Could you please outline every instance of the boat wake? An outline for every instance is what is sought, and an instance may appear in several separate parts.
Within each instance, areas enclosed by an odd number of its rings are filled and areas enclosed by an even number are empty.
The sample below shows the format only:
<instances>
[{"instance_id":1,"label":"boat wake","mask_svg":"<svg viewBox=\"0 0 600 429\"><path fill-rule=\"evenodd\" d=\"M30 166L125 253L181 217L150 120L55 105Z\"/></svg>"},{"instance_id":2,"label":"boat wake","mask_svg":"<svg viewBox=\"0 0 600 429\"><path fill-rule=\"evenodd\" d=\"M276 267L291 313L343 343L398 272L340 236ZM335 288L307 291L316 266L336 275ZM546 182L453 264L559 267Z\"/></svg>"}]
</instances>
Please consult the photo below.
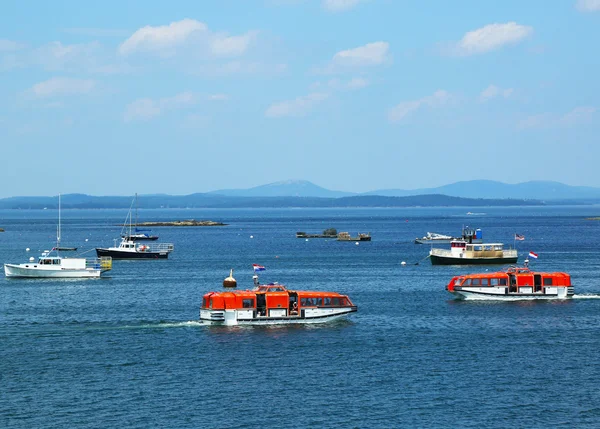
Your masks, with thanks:
<instances>
[{"instance_id":1,"label":"boat wake","mask_svg":"<svg viewBox=\"0 0 600 429\"><path fill-rule=\"evenodd\" d=\"M600 294L576 294L571 298L576 299L600 299Z\"/></svg>"}]
</instances>

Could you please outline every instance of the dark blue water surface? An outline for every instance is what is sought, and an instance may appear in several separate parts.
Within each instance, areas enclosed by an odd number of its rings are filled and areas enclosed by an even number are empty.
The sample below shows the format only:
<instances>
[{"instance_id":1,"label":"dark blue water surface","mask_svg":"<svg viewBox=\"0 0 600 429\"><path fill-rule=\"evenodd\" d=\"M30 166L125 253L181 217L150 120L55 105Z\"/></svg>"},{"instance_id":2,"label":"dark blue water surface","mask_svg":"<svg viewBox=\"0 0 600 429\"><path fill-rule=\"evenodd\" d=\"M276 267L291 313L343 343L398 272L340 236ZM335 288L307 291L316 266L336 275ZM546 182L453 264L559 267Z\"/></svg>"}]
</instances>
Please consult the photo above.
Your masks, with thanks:
<instances>
[{"instance_id":1,"label":"dark blue water surface","mask_svg":"<svg viewBox=\"0 0 600 429\"><path fill-rule=\"evenodd\" d=\"M19 280L0 277L0 428L259 428L264 427L365 428L416 427L600 427L600 298L600 222L585 219L600 214L600 207L535 207L515 208L206 210L143 210L140 220L208 219L228 223L225 227L153 228L163 242L175 243L175 250L167 261L115 261L107 278L92 280ZM526 235L526 241L516 243L522 257L532 250L540 255L533 269L571 273L577 299L558 302L457 302L443 289L453 275L499 267L433 267L427 259L428 247L411 242L428 231L457 235L464 225L482 228L485 241L498 241L512 246L515 232ZM294 289L327 290L348 294L360 310L345 320L317 326L277 327L210 327L197 323L202 294L218 289L232 267L240 289L252 287L252 262L267 266L261 282L278 281ZM23 262L54 244L57 211L0 211L0 262ZM92 257L94 247L112 245L127 214L121 210L62 210L62 245L78 247ZM371 232L374 241L361 243L295 239L295 231L320 232L329 227L352 233Z\"/></svg>"}]
</instances>

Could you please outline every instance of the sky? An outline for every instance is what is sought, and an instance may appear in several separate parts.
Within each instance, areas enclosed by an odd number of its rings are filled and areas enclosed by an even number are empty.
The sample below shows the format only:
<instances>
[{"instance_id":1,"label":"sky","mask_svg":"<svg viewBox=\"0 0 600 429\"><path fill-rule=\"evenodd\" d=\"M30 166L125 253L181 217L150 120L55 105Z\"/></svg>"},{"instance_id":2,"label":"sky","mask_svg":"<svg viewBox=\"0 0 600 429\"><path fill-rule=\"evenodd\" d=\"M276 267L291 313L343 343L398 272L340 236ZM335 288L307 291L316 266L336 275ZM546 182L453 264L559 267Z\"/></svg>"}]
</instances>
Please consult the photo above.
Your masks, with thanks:
<instances>
[{"instance_id":1,"label":"sky","mask_svg":"<svg viewBox=\"0 0 600 429\"><path fill-rule=\"evenodd\" d=\"M549 179L571 185L600 186L598 168L600 157L600 0L457 1L337 0L104 1L100 2L4 0L0 18L0 197L81 193L94 195L173 194L179 195L233 188L247 188L290 179L307 180L331 190L362 192L380 189L414 189L439 186L464 180L486 179L512 183Z\"/></svg>"}]
</instances>

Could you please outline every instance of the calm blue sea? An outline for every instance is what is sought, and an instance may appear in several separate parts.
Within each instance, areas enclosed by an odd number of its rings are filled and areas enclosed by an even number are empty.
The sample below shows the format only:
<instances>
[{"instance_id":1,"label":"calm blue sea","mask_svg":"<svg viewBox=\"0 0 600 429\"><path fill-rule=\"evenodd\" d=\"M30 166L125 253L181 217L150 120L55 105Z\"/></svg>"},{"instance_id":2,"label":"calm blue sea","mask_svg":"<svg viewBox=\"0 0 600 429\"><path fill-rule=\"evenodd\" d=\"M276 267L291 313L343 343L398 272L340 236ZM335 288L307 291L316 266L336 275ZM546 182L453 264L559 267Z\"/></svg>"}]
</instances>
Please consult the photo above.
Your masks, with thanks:
<instances>
[{"instance_id":1,"label":"calm blue sea","mask_svg":"<svg viewBox=\"0 0 600 429\"><path fill-rule=\"evenodd\" d=\"M103 280L9 280L0 275L0 428L367 428L432 427L449 428L600 427L600 222L585 219L600 214L600 207L209 210L140 210L140 220L208 219L228 223L228 227L154 228L161 241L175 243L175 251L164 261L114 261L113 270ZM426 258L429 247L412 243L428 231L456 235L464 225L482 228L484 239L512 245L515 232L526 236L526 241L515 243L523 256L531 250L539 254L533 269L569 271L575 286L576 299L560 302L485 303L456 301L443 289L453 275L498 267L433 267ZM202 294L218 289L232 267L240 288L252 287L252 262L266 266L261 282L278 281L296 289L327 290L348 294L360 310L346 320L317 326L283 327L210 327L197 323ZM23 262L54 245L57 211L0 210L0 262ZM122 210L62 210L62 243L94 256L93 247L112 245L127 214ZM371 232L374 241L361 243L295 239L295 231L318 232L331 227L352 233Z\"/></svg>"}]
</instances>

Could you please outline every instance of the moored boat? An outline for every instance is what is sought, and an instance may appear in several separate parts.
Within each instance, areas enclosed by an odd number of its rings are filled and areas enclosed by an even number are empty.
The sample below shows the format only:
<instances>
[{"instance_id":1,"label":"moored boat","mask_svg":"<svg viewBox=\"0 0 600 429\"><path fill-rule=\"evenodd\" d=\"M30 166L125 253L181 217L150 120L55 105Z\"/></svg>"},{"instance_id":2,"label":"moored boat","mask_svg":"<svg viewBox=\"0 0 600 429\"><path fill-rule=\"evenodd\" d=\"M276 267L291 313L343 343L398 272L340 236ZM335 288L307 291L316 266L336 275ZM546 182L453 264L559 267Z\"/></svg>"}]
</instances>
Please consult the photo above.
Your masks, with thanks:
<instances>
[{"instance_id":1,"label":"moored boat","mask_svg":"<svg viewBox=\"0 0 600 429\"><path fill-rule=\"evenodd\" d=\"M493 273L484 273L454 276L445 289L461 299L511 300L534 299L564 299L571 298L574 294L574 289L571 283L571 276L564 272L535 272L526 267L512 267Z\"/></svg>"},{"instance_id":2,"label":"moored boat","mask_svg":"<svg viewBox=\"0 0 600 429\"><path fill-rule=\"evenodd\" d=\"M417 238L413 241L417 244L429 244L433 245L440 244L448 244L454 241L459 240L463 240L472 243L483 243L482 233L481 229L472 229L468 227L464 227L462 230L462 233L460 237L455 237L448 235L440 234L432 232L428 232L423 238Z\"/></svg>"},{"instance_id":3,"label":"moored boat","mask_svg":"<svg viewBox=\"0 0 600 429\"><path fill-rule=\"evenodd\" d=\"M452 248L446 249L432 248L429 253L429 257L431 261L432 265L464 265L487 264L513 264L517 262L518 258L518 252L514 249L504 249L503 243L492 243L478 244L468 243L463 240L455 240L450 243Z\"/></svg>"},{"instance_id":4,"label":"moored boat","mask_svg":"<svg viewBox=\"0 0 600 429\"><path fill-rule=\"evenodd\" d=\"M123 237L118 246L115 243L115 246L106 248L96 248L97 257L105 257L109 256L113 259L167 259L170 252L174 251L174 245L170 243L163 243L141 244Z\"/></svg>"},{"instance_id":5,"label":"moored boat","mask_svg":"<svg viewBox=\"0 0 600 429\"><path fill-rule=\"evenodd\" d=\"M136 194L123 225L123 229L121 233L121 240L118 246L116 242L113 247L96 248L97 257L110 257L113 259L167 259L169 254L174 250L174 245L170 243L151 243L149 244L137 242L147 240L154 241L159 237L155 236L148 236L148 238L140 238L140 234L134 233L132 214L133 204L137 202L137 194ZM137 213L136 215L136 224L137 222Z\"/></svg>"},{"instance_id":6,"label":"moored boat","mask_svg":"<svg viewBox=\"0 0 600 429\"><path fill-rule=\"evenodd\" d=\"M56 242L56 246L50 250L44 251L37 260L32 257L29 262L18 264L4 263L4 272L6 277L17 278L97 278L103 273L112 269L112 259L106 255L96 258L70 258L62 257L59 253L60 250L76 250L76 248L66 248L60 246L61 236L61 198L59 194L58 213L59 213Z\"/></svg>"},{"instance_id":7,"label":"moored boat","mask_svg":"<svg viewBox=\"0 0 600 429\"><path fill-rule=\"evenodd\" d=\"M356 236L355 237L351 236L349 232L339 232L337 235L337 240L340 241L371 241L371 237L370 233L360 233Z\"/></svg>"},{"instance_id":8,"label":"moored boat","mask_svg":"<svg viewBox=\"0 0 600 429\"><path fill-rule=\"evenodd\" d=\"M341 318L357 310L357 306L352 303L348 296L333 292L309 291L300 291L287 289L284 285L273 283L263 285L258 283L258 279L255 275L255 289L242 291L211 292L204 294L200 314L200 320L211 324L234 325L308 324L321 323Z\"/></svg>"}]
</instances>

